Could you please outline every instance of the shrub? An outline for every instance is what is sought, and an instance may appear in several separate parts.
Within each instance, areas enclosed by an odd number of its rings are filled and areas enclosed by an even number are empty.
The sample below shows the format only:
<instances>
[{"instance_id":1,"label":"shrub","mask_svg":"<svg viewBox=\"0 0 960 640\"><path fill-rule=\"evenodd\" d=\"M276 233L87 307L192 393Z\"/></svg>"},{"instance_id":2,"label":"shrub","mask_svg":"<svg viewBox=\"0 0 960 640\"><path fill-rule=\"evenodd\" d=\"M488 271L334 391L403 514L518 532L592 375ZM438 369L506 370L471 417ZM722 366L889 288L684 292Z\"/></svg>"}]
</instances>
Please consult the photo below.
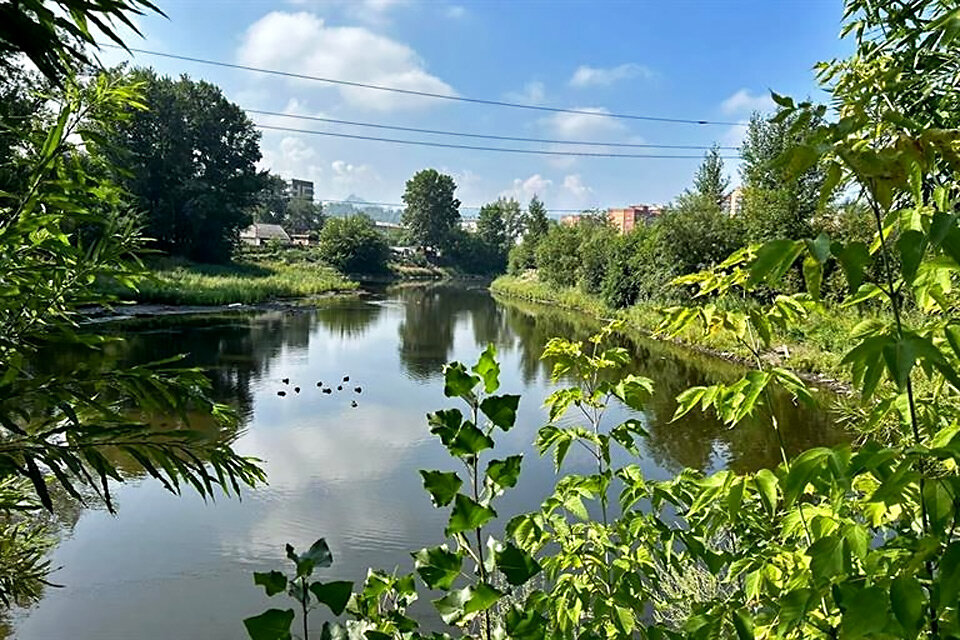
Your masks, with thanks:
<instances>
[{"instance_id":1,"label":"shrub","mask_svg":"<svg viewBox=\"0 0 960 640\"><path fill-rule=\"evenodd\" d=\"M343 272L369 274L385 273L390 250L384 238L377 230L371 219L365 216L359 215L345 218L330 218L325 224L319 235L319 253L326 262Z\"/></svg>"}]
</instances>

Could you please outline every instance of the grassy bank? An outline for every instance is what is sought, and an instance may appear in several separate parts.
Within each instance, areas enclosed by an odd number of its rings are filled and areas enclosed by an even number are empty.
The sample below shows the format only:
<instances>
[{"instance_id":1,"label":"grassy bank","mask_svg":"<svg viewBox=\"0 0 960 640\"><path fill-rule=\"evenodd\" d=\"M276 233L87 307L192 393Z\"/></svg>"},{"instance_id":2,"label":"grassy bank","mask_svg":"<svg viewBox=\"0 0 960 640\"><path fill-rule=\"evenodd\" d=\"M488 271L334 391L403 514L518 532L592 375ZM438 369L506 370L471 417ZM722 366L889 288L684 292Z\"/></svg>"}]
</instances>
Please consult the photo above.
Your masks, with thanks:
<instances>
[{"instance_id":1,"label":"grassy bank","mask_svg":"<svg viewBox=\"0 0 960 640\"><path fill-rule=\"evenodd\" d=\"M811 315L803 325L788 333L775 333L772 347L765 357L795 371L825 376L834 379L843 377L840 362L848 346L847 342L850 330L863 319L851 310L831 308ZM538 281L532 272L521 277L501 276L492 283L490 288L493 293L507 298L517 298L561 307L589 314L601 318L622 318L638 333L648 335L655 330L661 319L659 305L651 302L642 302L626 309L613 310L599 298L575 288L558 288ZM725 356L744 359L749 358L749 353L730 339L722 336L702 336L691 332L680 336L679 341L694 347L707 349Z\"/></svg>"},{"instance_id":2,"label":"grassy bank","mask_svg":"<svg viewBox=\"0 0 960 640\"><path fill-rule=\"evenodd\" d=\"M285 299L301 298L354 290L358 285L327 266L315 263L286 264L279 262L239 262L228 265L204 265L172 260L162 260L150 263L151 277L141 282L137 291L113 290L123 299L144 303L184 305L204 305L253 304Z\"/></svg>"}]
</instances>

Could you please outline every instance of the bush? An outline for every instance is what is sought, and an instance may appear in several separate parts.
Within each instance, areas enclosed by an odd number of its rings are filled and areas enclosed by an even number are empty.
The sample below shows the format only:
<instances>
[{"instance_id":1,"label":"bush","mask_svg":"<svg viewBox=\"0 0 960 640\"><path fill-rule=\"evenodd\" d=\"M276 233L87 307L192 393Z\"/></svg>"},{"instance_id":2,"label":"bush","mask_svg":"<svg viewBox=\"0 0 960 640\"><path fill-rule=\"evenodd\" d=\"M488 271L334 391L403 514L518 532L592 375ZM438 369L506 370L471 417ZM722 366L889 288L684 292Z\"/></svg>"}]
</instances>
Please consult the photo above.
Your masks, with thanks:
<instances>
[{"instance_id":1,"label":"bush","mask_svg":"<svg viewBox=\"0 0 960 640\"><path fill-rule=\"evenodd\" d=\"M579 286L588 293L597 294L601 292L606 274L612 248L619 239L615 230L605 224L581 224L576 227L580 235L580 245L578 254L580 259L577 271L577 278Z\"/></svg>"},{"instance_id":2,"label":"bush","mask_svg":"<svg viewBox=\"0 0 960 640\"><path fill-rule=\"evenodd\" d=\"M510 251L508 257L507 272L512 275L518 275L523 273L524 271L536 268L536 262L535 245L525 238L521 243L513 247Z\"/></svg>"},{"instance_id":3,"label":"bush","mask_svg":"<svg viewBox=\"0 0 960 640\"><path fill-rule=\"evenodd\" d=\"M390 250L385 239L377 230L371 219L362 215L343 218L332 218L327 220L319 236L319 254L327 262L342 272L368 274L377 274L386 272Z\"/></svg>"},{"instance_id":4,"label":"bush","mask_svg":"<svg viewBox=\"0 0 960 640\"><path fill-rule=\"evenodd\" d=\"M576 226L559 225L552 228L541 241L536 251L536 265L542 281L559 286L575 286L579 264L580 235Z\"/></svg>"},{"instance_id":5,"label":"bush","mask_svg":"<svg viewBox=\"0 0 960 640\"><path fill-rule=\"evenodd\" d=\"M491 245L476 234L461 230L456 230L451 237L451 245L447 257L448 264L466 273L481 275L490 275L503 273L506 266L506 259L500 247Z\"/></svg>"}]
</instances>

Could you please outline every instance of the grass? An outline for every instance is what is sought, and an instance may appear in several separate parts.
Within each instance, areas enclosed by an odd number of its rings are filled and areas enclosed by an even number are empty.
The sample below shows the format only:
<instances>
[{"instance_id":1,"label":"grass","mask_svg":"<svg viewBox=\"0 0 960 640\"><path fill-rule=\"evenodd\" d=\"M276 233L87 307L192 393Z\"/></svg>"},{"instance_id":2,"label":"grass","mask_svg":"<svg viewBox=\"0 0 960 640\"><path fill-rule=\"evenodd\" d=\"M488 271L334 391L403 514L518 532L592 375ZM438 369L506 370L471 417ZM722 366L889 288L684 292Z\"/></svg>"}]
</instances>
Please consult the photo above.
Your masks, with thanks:
<instances>
[{"instance_id":1,"label":"grass","mask_svg":"<svg viewBox=\"0 0 960 640\"><path fill-rule=\"evenodd\" d=\"M854 310L829 307L813 314L800 326L788 332L775 333L772 347L765 356L782 366L798 372L817 374L833 378L846 378L840 362L849 345L849 336L853 327L863 319ZM623 318L633 330L645 335L653 334L661 320L661 306L653 302L645 301L623 310L610 309L599 296L589 295L576 288L558 288L538 281L534 272L519 276L501 276L492 283L490 289L494 294L510 298L518 298L578 311L600 318ZM750 354L732 339L722 335L706 336L691 331L678 337L678 342L746 360Z\"/></svg>"},{"instance_id":2,"label":"grass","mask_svg":"<svg viewBox=\"0 0 960 640\"><path fill-rule=\"evenodd\" d=\"M238 303L253 304L286 299L307 298L324 294L354 290L359 286L327 265L306 262L293 264L272 261L256 262L239 262L228 265L205 265L167 259L151 263L151 277L142 281L136 291L114 288L110 290L122 299L145 303L216 306Z\"/></svg>"}]
</instances>

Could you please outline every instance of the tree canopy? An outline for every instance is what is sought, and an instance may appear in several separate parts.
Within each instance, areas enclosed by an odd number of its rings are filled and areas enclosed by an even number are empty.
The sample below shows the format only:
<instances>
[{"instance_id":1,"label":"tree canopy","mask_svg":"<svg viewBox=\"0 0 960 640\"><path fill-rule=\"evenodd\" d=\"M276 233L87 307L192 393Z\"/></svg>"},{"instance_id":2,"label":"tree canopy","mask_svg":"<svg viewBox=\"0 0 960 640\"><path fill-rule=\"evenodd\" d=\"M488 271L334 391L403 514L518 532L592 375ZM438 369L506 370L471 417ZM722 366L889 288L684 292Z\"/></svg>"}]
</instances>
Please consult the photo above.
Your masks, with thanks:
<instances>
[{"instance_id":1,"label":"tree canopy","mask_svg":"<svg viewBox=\"0 0 960 640\"><path fill-rule=\"evenodd\" d=\"M434 256L450 247L453 232L460 223L459 201L455 196L456 185L452 177L441 173L434 169L425 169L416 173L411 179L407 181L403 201L406 206L402 215L402 224L407 228L409 238L429 256Z\"/></svg>"},{"instance_id":2,"label":"tree canopy","mask_svg":"<svg viewBox=\"0 0 960 640\"><path fill-rule=\"evenodd\" d=\"M145 214L147 236L156 240L156 248L203 262L223 262L229 259L241 229L250 224L258 196L269 184L266 174L257 170L256 165L261 156L259 146L260 135L242 109L225 98L219 88L205 81L195 81L186 76L175 79L158 75L150 69L138 69L131 74L133 80L142 84L146 110L132 110L120 126L108 132L110 145L105 149L116 179L136 198L137 205Z\"/></svg>"}]
</instances>

